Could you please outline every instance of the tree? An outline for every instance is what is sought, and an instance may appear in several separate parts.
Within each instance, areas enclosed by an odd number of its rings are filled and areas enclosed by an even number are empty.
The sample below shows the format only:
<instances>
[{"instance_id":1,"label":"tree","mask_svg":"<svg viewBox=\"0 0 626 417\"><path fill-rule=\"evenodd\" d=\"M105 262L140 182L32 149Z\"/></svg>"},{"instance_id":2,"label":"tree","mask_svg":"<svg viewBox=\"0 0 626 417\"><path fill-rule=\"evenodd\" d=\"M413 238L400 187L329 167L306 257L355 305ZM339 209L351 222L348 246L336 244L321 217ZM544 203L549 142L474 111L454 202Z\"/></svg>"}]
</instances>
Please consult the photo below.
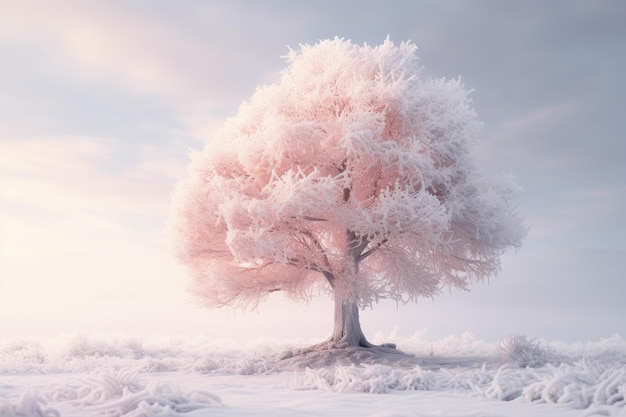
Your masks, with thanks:
<instances>
[{"instance_id":1,"label":"tree","mask_svg":"<svg viewBox=\"0 0 626 417\"><path fill-rule=\"evenodd\" d=\"M422 79L413 43L396 46L388 39L378 47L359 46L338 38L289 52L288 65L278 84L260 87L203 151L193 154L187 177L179 183L174 195L173 220L178 259L192 271L194 293L208 306L255 306L271 292L282 291L297 299L308 299L321 289L333 293L335 307L333 341L353 346L371 347L360 328L359 308L387 297L404 303L436 295L444 286L466 288L470 282L492 276L499 270L499 257L508 247L519 247L527 231L514 206L517 187L511 179L493 180L480 177L472 157L473 143L480 126L460 80Z\"/></svg>"}]
</instances>

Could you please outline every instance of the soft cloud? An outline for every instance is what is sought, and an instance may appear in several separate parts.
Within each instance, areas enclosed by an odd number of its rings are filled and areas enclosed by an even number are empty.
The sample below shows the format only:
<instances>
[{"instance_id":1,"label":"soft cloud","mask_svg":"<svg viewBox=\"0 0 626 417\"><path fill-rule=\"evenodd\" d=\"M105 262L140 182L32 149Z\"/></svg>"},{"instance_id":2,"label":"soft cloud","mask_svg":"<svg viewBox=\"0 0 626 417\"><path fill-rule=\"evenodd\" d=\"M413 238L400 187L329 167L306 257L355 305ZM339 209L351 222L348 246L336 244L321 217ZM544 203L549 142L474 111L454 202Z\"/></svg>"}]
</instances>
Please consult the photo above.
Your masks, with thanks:
<instances>
[{"instance_id":1,"label":"soft cloud","mask_svg":"<svg viewBox=\"0 0 626 417\"><path fill-rule=\"evenodd\" d=\"M0 144L1 165L0 206L5 214L2 226L4 250L1 255L5 260L16 256L34 259L78 252L85 253L124 241L136 241L140 239L162 240L161 234L167 215L170 195L174 182L185 171L185 162L169 153L167 147L141 146L134 147L115 141L81 137L58 137L27 140L3 140ZM120 155L126 160L119 166Z\"/></svg>"},{"instance_id":2,"label":"soft cloud","mask_svg":"<svg viewBox=\"0 0 626 417\"><path fill-rule=\"evenodd\" d=\"M510 119L504 120L498 127L504 132L513 132L537 130L540 131L544 129L548 126L555 123L561 123L572 118L579 110L579 106L571 102L553 104L531 109ZM515 141L508 136L501 136L510 143Z\"/></svg>"},{"instance_id":3,"label":"soft cloud","mask_svg":"<svg viewBox=\"0 0 626 417\"><path fill-rule=\"evenodd\" d=\"M556 247L574 249L619 249L623 247L623 237L621 231L626 229L626 220L623 215L626 210L626 200L623 196L626 192L626 187L622 184L615 185L605 184L594 187L581 187L560 191L556 191L551 195L544 195L542 199L527 208L527 214L533 225L531 229L529 238L533 240L536 249L544 250Z\"/></svg>"},{"instance_id":4,"label":"soft cloud","mask_svg":"<svg viewBox=\"0 0 626 417\"><path fill-rule=\"evenodd\" d=\"M171 277L180 273L169 256L163 233L173 183L185 168L179 157L166 146L131 145L116 140L69 136L0 141L0 279L0 327L14 331L28 331L39 327L48 320L53 320L55 328L68 330L76 326L86 329L94 326L115 331L114 319L118 322L126 317L127 324L149 319L145 316L136 314L138 310L154 317L164 310L156 303L184 299L184 282L179 282Z\"/></svg>"},{"instance_id":5,"label":"soft cloud","mask_svg":"<svg viewBox=\"0 0 626 417\"><path fill-rule=\"evenodd\" d=\"M12 47L7 74L7 93L0 92L0 110L13 116L8 125L0 128L11 133L29 130L20 119L41 119L32 126L46 126L48 131L36 131L38 135L56 128L55 133L90 134L86 126L97 124L110 135L124 134L121 117L134 117L137 105L143 108L144 116L164 119L162 109L169 109L170 126L184 129L186 140L195 139L194 147L209 139L226 116L232 116L240 102L249 97L257 85L273 81L277 72L284 63L279 56L286 53L289 40L275 30L286 23L280 16L254 4L244 5L205 3L182 7L146 3L135 8L118 1L91 3L70 0L54 3L27 1L0 5L0 12L10 24L0 28L0 44ZM266 42L265 48L258 48L246 38L242 39L240 29L244 26L258 29L255 42ZM74 117L73 131L61 130L69 125L68 112ZM154 116L146 112L145 99L152 101ZM252 21L247 17L256 8ZM33 99L24 101L23 97L31 95Z\"/></svg>"},{"instance_id":6,"label":"soft cloud","mask_svg":"<svg viewBox=\"0 0 626 417\"><path fill-rule=\"evenodd\" d=\"M193 91L193 80L184 68L190 66L189 57L201 55L194 49L194 45L182 39L179 33L168 31L166 27L136 17L117 8L114 2L88 4L83 2L35 3L25 1L9 6L7 12L13 25L4 30L4 39L19 43L33 43L49 49L59 59L71 59L75 71L84 71L98 77L118 77L131 87L144 91L176 95L185 95Z\"/></svg>"},{"instance_id":7,"label":"soft cloud","mask_svg":"<svg viewBox=\"0 0 626 417\"><path fill-rule=\"evenodd\" d=\"M51 137L28 140L5 138L0 142L0 171L6 179L10 176L29 177L38 176L50 179L65 180L75 179L77 174L85 170L92 170L94 164L109 157L111 153L110 149L105 143L91 138L71 136L64 137Z\"/></svg>"}]
</instances>

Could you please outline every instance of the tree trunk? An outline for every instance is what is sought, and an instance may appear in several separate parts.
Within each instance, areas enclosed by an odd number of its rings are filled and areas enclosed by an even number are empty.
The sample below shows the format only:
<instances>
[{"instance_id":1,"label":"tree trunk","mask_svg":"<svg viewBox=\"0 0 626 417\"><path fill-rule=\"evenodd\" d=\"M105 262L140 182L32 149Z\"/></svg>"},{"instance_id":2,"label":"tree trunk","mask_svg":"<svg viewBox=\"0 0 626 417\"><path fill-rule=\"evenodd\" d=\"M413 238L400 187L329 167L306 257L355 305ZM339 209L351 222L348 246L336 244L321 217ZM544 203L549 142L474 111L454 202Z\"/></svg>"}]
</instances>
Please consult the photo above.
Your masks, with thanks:
<instances>
[{"instance_id":1,"label":"tree trunk","mask_svg":"<svg viewBox=\"0 0 626 417\"><path fill-rule=\"evenodd\" d=\"M363 334L360 326L358 305L354 299L345 298L341 296L341 291L334 291L335 310L334 315L334 329L331 341L345 343L349 346L372 347Z\"/></svg>"}]
</instances>

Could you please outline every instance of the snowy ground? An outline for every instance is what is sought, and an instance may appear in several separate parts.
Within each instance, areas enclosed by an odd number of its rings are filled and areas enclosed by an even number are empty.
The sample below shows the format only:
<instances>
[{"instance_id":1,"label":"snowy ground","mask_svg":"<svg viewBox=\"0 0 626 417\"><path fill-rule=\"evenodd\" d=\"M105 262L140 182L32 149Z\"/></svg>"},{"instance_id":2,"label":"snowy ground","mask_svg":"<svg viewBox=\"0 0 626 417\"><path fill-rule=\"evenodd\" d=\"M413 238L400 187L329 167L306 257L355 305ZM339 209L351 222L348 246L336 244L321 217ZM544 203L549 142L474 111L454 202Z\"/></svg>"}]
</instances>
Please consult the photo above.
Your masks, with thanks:
<instances>
[{"instance_id":1,"label":"snowy ground","mask_svg":"<svg viewBox=\"0 0 626 417\"><path fill-rule=\"evenodd\" d=\"M208 339L136 338L73 335L50 339L0 339L0 416L81 416L186 416L300 416L441 417L626 416L626 340L619 336L593 343L568 344L542 341L531 343L525 338L511 338L500 344L490 344L466 335L438 340L427 340L420 335L411 338L381 337L373 342L394 341L401 350L415 355L415 360L387 358L361 365L350 364L350 358L341 358L343 365L311 368L311 361L299 357L282 360L288 352L309 345L311 341L284 342L256 341L244 345Z\"/></svg>"}]
</instances>

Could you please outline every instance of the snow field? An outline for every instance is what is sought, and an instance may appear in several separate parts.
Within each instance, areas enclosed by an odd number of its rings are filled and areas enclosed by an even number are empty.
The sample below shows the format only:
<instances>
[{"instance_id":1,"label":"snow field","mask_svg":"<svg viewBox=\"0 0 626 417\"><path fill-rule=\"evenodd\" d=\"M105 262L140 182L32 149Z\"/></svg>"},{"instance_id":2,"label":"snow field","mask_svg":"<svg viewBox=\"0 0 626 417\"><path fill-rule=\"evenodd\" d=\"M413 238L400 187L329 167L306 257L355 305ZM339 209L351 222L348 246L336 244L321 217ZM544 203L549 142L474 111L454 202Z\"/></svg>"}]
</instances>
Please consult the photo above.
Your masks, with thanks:
<instances>
[{"instance_id":1,"label":"snow field","mask_svg":"<svg viewBox=\"0 0 626 417\"><path fill-rule=\"evenodd\" d=\"M330 415L335 409L339 415L386 416L541 416L626 416L626 341L619 336L592 343L532 342L525 338L517 339L518 357L510 357L512 337L500 344L489 344L466 334L430 342L420 335L410 338L394 338L400 349L414 353L420 358L417 365L400 367L392 364L373 364L285 370L277 359L283 351L312 344L305 340L291 343L260 340L243 345L203 338L188 341L172 338L135 339L122 337L72 335L54 339L0 339L0 417L119 416L165 416ZM519 358L532 354L548 362L534 366L519 366Z\"/></svg>"}]
</instances>

